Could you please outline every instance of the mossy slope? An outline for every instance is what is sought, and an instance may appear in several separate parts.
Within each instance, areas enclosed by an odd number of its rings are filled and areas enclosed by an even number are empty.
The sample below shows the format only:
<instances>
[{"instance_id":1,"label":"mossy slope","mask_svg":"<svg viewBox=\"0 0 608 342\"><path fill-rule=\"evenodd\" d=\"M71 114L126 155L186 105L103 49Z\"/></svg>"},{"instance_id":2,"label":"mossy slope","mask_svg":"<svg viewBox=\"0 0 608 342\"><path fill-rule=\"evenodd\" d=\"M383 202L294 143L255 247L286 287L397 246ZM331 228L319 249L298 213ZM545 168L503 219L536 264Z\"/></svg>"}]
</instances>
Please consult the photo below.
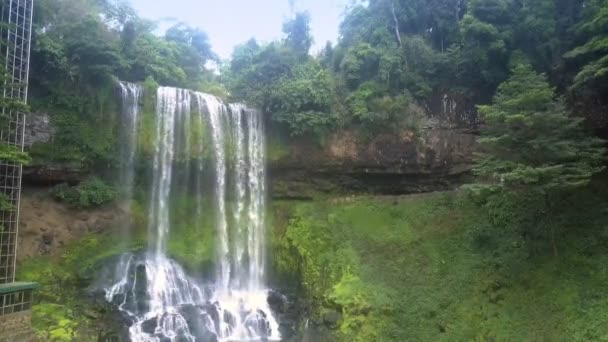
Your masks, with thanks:
<instances>
[{"instance_id":1,"label":"mossy slope","mask_svg":"<svg viewBox=\"0 0 608 342\"><path fill-rule=\"evenodd\" d=\"M336 335L343 341L581 341L608 339L608 329L604 323L608 306L604 295L608 287L608 207L600 189L579 192L562 200L555 215L542 217L535 227L558 225L560 257L552 256L550 243L542 231L531 232L521 226L522 219L511 217L527 213L515 211L508 199L501 207L508 219L496 220L500 215L496 206L490 211L477 205L461 194L433 194L413 197L353 198L307 202L274 202L275 214L283 218L275 219L275 229L280 235L274 239L276 266L284 272L300 273L304 288L315 309L316 319L321 320L335 309L343 314Z\"/></svg>"}]
</instances>

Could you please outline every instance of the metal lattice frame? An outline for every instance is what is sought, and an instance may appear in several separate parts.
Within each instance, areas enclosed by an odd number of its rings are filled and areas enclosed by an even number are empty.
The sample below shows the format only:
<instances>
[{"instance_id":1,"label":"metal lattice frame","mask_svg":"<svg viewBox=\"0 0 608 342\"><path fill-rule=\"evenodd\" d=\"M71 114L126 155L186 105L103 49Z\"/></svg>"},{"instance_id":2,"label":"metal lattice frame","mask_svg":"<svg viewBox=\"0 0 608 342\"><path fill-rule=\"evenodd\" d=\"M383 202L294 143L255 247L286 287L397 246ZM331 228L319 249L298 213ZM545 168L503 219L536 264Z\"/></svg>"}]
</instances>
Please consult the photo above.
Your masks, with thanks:
<instances>
[{"instance_id":1,"label":"metal lattice frame","mask_svg":"<svg viewBox=\"0 0 608 342\"><path fill-rule=\"evenodd\" d=\"M2 41L0 56L5 58L4 65L7 78L4 84L3 97L27 103L30 45L31 39L33 6L33 0L2 0L2 5L0 35ZM17 243L22 167L20 163L0 161L0 192L12 203L12 208L0 212L0 284L14 282L15 278L16 251ZM1 114L5 123L0 132L0 142L16 147L20 151L24 150L25 113L2 109Z\"/></svg>"},{"instance_id":2,"label":"metal lattice frame","mask_svg":"<svg viewBox=\"0 0 608 342\"><path fill-rule=\"evenodd\" d=\"M0 316L7 315L19 312L30 310L32 306L33 300L33 294L31 288L26 290L20 291L4 294L0 294Z\"/></svg>"}]
</instances>

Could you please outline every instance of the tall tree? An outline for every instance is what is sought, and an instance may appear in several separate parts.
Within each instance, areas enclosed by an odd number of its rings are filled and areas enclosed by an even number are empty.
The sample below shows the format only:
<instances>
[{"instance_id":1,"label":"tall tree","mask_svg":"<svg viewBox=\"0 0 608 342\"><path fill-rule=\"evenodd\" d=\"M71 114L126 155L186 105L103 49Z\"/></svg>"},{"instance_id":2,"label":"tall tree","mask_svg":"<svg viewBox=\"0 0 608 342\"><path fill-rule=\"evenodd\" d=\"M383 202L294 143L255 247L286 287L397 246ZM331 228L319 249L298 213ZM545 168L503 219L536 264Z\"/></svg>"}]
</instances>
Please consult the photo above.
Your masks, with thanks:
<instances>
[{"instance_id":1,"label":"tall tree","mask_svg":"<svg viewBox=\"0 0 608 342\"><path fill-rule=\"evenodd\" d=\"M293 19L286 21L283 25L283 31L286 36L285 41L286 45L292 49L301 56L307 56L313 43L313 39L310 30L310 14L307 12L297 12Z\"/></svg>"},{"instance_id":2,"label":"tall tree","mask_svg":"<svg viewBox=\"0 0 608 342\"><path fill-rule=\"evenodd\" d=\"M481 182L472 188L478 191L488 190L495 191L538 191L544 194L546 208L550 211L552 198L556 193L585 185L590 181L592 175L603 169L604 153L603 141L586 134L581 125L581 119L569 117L562 101L554 99L555 94L543 75L537 74L530 65L518 65L512 71L512 76L500 85L491 105L480 106L479 110L486 124L479 141L484 152L477 161L474 172L481 177ZM552 238L555 253L558 253Z\"/></svg>"}]
</instances>

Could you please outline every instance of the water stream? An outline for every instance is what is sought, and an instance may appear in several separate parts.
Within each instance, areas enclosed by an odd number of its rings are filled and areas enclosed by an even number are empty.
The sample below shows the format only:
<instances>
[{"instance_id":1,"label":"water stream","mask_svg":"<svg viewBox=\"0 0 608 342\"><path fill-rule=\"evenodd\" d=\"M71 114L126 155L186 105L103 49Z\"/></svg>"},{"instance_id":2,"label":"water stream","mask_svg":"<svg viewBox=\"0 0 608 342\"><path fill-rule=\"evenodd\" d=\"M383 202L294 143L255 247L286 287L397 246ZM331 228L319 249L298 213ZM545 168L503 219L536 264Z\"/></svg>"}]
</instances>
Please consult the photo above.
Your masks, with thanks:
<instances>
[{"instance_id":1,"label":"water stream","mask_svg":"<svg viewBox=\"0 0 608 342\"><path fill-rule=\"evenodd\" d=\"M135 175L136 147L137 132L139 119L139 105L142 92L142 87L137 84L125 82L118 82L122 103L122 114L121 123L123 128L121 132L121 139L122 141L120 153L121 162L120 171L120 181L126 204L127 211L129 211L129 204L133 196L133 191ZM127 236L130 232L129 226L125 231Z\"/></svg>"},{"instance_id":2,"label":"water stream","mask_svg":"<svg viewBox=\"0 0 608 342\"><path fill-rule=\"evenodd\" d=\"M225 104L213 95L162 86L157 92L154 151L148 210L148 247L146 252L122 255L116 266L114 283L106 288L106 299L115 304L129 321L129 335L132 341L243 341L280 340L277 323L267 303L268 291L264 288L265 273L265 149L263 121L259 112L238 104ZM171 193L184 190L176 184L186 184L193 191L196 208L190 215L214 215L217 254L215 279L200 279L188 274L178 263L167 256L167 245L171 230ZM122 157L132 161L124 164L131 168L123 183L124 187L132 187L135 173L133 160L136 153L138 104L141 90L129 84L121 83L123 107L128 108L130 125L123 124L127 151ZM204 159L193 147L211 143L209 160L213 165L213 186L205 188L202 178ZM190 125L208 126L210 138L193 144ZM204 195L213 195L214 207L202 208ZM187 161L177 166L177 159L183 158ZM181 166L186 172L178 172ZM192 178L190 170L196 173Z\"/></svg>"}]
</instances>

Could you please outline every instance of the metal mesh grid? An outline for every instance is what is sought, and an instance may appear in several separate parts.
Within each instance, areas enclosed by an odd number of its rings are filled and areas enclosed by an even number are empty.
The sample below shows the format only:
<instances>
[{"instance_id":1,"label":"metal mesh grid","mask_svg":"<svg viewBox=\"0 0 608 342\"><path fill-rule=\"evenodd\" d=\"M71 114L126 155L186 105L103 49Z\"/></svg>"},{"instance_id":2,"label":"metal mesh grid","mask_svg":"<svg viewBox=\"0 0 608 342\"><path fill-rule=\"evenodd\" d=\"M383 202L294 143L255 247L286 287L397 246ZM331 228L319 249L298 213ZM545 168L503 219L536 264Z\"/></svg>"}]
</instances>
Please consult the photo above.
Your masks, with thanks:
<instances>
[{"instance_id":1,"label":"metal mesh grid","mask_svg":"<svg viewBox=\"0 0 608 342\"><path fill-rule=\"evenodd\" d=\"M27 102L27 85L29 74L29 59L32 22L33 0L0 0L2 3L0 37L2 43L0 47L0 58L4 58L5 77L2 94L6 98L10 98L25 103ZM11 204L10 208L0 211L0 284L13 282L15 277L16 252L18 229L22 165L14 162L0 161L0 193L4 194ZM3 124L0 128L0 143L16 147L19 151L23 151L25 123L25 113L9 111L2 107L0 114ZM4 304L8 297L4 296L1 304L0 312L4 312Z\"/></svg>"},{"instance_id":2,"label":"metal mesh grid","mask_svg":"<svg viewBox=\"0 0 608 342\"><path fill-rule=\"evenodd\" d=\"M26 290L5 294L0 294L0 316L6 315L23 311L30 310L32 305L33 299L33 290Z\"/></svg>"},{"instance_id":3,"label":"metal mesh grid","mask_svg":"<svg viewBox=\"0 0 608 342\"><path fill-rule=\"evenodd\" d=\"M14 282L16 254L16 247L18 230L19 208L22 166L14 162L0 161L0 193L4 194L13 207L7 210L0 211L0 283ZM21 150L23 149L23 132L25 115L18 113L9 113L7 129L0 132L0 141L16 146Z\"/></svg>"}]
</instances>

